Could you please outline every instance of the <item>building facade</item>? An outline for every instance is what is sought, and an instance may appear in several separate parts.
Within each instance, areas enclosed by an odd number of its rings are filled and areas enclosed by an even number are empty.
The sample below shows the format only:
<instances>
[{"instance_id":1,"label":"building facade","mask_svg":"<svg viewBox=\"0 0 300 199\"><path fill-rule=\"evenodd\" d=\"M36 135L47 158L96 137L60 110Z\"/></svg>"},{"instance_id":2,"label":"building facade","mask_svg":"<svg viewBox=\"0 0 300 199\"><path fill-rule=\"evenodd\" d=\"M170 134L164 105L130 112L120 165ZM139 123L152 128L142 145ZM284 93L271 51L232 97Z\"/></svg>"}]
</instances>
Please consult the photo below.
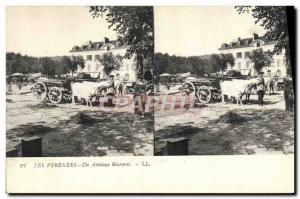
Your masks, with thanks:
<instances>
[{"instance_id":1,"label":"building facade","mask_svg":"<svg viewBox=\"0 0 300 199\"><path fill-rule=\"evenodd\" d=\"M257 72L254 67L254 64L249 60L248 55L253 50L261 48L264 52L270 51L272 52L274 48L275 42L267 42L263 37L259 37L255 32L251 38L246 38L244 39L238 38L228 44L224 42L219 50L219 53L227 54L228 53L232 54L235 59L235 64L232 66L228 65L227 70L235 70L240 71L243 75L247 75L256 76ZM265 76L272 76L276 75L280 77L286 77L286 60L283 51L282 53L273 55L271 65L263 68L262 70Z\"/></svg>"},{"instance_id":2,"label":"building facade","mask_svg":"<svg viewBox=\"0 0 300 199\"><path fill-rule=\"evenodd\" d=\"M84 67L79 66L74 74L76 75L79 73L89 73L92 77L96 78L105 79L109 75L115 75L119 74L121 79L128 81L136 81L136 72L137 68L136 63L134 57L130 58L131 59L123 58L120 62L121 65L119 69L111 72L111 74L104 74L104 67L100 60L103 59L103 55L107 53L111 53L115 56L124 56L126 52L127 46L119 46L116 40L111 41L105 37L103 42L94 42L90 41L80 46L73 46L72 50L70 50L70 56L82 56L84 60Z\"/></svg>"}]
</instances>

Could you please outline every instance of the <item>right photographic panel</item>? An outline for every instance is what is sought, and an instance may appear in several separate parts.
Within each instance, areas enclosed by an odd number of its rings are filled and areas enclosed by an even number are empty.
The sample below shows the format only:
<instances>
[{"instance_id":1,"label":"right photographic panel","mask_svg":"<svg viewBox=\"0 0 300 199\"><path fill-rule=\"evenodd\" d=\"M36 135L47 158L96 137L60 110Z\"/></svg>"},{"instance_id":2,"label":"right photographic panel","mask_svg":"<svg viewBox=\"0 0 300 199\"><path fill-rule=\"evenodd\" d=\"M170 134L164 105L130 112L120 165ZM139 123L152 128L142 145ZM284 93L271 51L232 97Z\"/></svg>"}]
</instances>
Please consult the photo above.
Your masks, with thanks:
<instances>
[{"instance_id":1,"label":"right photographic panel","mask_svg":"<svg viewBox=\"0 0 300 199\"><path fill-rule=\"evenodd\" d=\"M156 156L187 155L227 155L294 154L294 123L295 119L294 106L294 49L293 7L275 6L262 6L178 7L154 7L155 25L154 86L155 115L154 152Z\"/></svg>"}]
</instances>

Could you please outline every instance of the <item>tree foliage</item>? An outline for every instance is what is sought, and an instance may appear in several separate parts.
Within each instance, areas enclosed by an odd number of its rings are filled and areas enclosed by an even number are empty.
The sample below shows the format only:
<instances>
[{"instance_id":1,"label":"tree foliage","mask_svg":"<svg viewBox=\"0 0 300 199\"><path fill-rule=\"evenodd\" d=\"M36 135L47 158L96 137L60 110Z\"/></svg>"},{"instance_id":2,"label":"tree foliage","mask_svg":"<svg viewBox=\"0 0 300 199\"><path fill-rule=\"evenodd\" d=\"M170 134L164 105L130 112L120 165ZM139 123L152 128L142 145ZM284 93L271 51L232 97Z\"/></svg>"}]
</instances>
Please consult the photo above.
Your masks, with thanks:
<instances>
[{"instance_id":1,"label":"tree foliage","mask_svg":"<svg viewBox=\"0 0 300 199\"><path fill-rule=\"evenodd\" d=\"M277 42L275 44L273 53L280 54L284 49L286 59L289 69L288 71L291 72L290 67L290 53L289 42L288 27L287 18L286 7L282 6L253 6L255 7L249 6L237 6L236 9L239 14L244 13L250 13L255 20L255 24L260 24L266 31L264 36L267 42L273 41Z\"/></svg>"},{"instance_id":2,"label":"tree foliage","mask_svg":"<svg viewBox=\"0 0 300 199\"><path fill-rule=\"evenodd\" d=\"M82 68L84 67L84 60L82 56L63 56L61 60L61 68L60 66L61 72L58 72L58 74L64 74L68 72L72 72L73 73L77 70L78 66Z\"/></svg>"},{"instance_id":3,"label":"tree foliage","mask_svg":"<svg viewBox=\"0 0 300 199\"><path fill-rule=\"evenodd\" d=\"M67 57L69 56L55 57L34 57L25 55L21 55L20 53L7 52L6 55L6 74L12 74L18 72L26 74L29 73L36 73L40 72L47 76L51 76L64 74L75 71L79 65L83 67L84 61L81 56L75 56Z\"/></svg>"},{"instance_id":4,"label":"tree foliage","mask_svg":"<svg viewBox=\"0 0 300 199\"><path fill-rule=\"evenodd\" d=\"M224 72L228 65L234 66L233 65L235 64L235 60L232 54L224 54L220 53L222 54L214 54L209 58L208 63L210 64L214 71L219 71Z\"/></svg>"},{"instance_id":5,"label":"tree foliage","mask_svg":"<svg viewBox=\"0 0 300 199\"><path fill-rule=\"evenodd\" d=\"M104 66L103 71L104 71L106 75L110 75L110 73L114 70L118 70L120 67L122 63L122 57L120 56L115 56L110 52L103 54L103 58L101 59L100 60L101 64Z\"/></svg>"},{"instance_id":6,"label":"tree foliage","mask_svg":"<svg viewBox=\"0 0 300 199\"><path fill-rule=\"evenodd\" d=\"M254 67L257 72L261 72L264 67L270 66L270 65L272 61L272 53L270 51L266 52L265 52L261 49L258 49L251 51L249 55L246 56L251 60L254 65Z\"/></svg>"},{"instance_id":7,"label":"tree foliage","mask_svg":"<svg viewBox=\"0 0 300 199\"><path fill-rule=\"evenodd\" d=\"M214 54L207 56L194 56L188 57L174 56L176 55L171 56L166 53L165 54L159 53L155 53L154 58L154 71L156 76L163 73L171 73L171 74L191 72L191 73L199 76L203 76L205 74L209 74L214 73L226 70L227 64L234 65L235 60L231 54L225 54L217 55L219 54Z\"/></svg>"},{"instance_id":8,"label":"tree foliage","mask_svg":"<svg viewBox=\"0 0 300 199\"><path fill-rule=\"evenodd\" d=\"M144 59L152 60L154 51L154 31L153 10L153 6L91 6L89 11L93 18L101 16L104 17L109 24L109 28L111 28L118 33L118 41L119 45L127 45L128 47L124 58L130 58L136 55L136 60L139 67L139 71L143 73L143 69Z\"/></svg>"}]
</instances>

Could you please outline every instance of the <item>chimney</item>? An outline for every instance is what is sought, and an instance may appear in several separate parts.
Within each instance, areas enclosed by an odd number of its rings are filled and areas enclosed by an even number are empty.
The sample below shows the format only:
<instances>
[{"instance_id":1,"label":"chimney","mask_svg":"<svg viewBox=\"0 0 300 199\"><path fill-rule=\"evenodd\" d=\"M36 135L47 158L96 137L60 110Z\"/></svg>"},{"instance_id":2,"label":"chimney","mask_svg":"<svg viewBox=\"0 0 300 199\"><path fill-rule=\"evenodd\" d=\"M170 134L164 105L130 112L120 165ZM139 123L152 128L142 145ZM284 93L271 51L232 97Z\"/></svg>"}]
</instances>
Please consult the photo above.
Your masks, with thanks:
<instances>
[{"instance_id":1,"label":"chimney","mask_svg":"<svg viewBox=\"0 0 300 199\"><path fill-rule=\"evenodd\" d=\"M109 38L105 37L104 38L104 44L110 43L109 42Z\"/></svg>"},{"instance_id":2,"label":"chimney","mask_svg":"<svg viewBox=\"0 0 300 199\"><path fill-rule=\"evenodd\" d=\"M240 46L241 44L241 38L239 36L237 39L237 45Z\"/></svg>"},{"instance_id":3,"label":"chimney","mask_svg":"<svg viewBox=\"0 0 300 199\"><path fill-rule=\"evenodd\" d=\"M254 33L253 34L253 40L259 39L258 38L258 34Z\"/></svg>"},{"instance_id":4,"label":"chimney","mask_svg":"<svg viewBox=\"0 0 300 199\"><path fill-rule=\"evenodd\" d=\"M224 42L221 46L221 48L226 48L227 46L226 42L225 44Z\"/></svg>"}]
</instances>

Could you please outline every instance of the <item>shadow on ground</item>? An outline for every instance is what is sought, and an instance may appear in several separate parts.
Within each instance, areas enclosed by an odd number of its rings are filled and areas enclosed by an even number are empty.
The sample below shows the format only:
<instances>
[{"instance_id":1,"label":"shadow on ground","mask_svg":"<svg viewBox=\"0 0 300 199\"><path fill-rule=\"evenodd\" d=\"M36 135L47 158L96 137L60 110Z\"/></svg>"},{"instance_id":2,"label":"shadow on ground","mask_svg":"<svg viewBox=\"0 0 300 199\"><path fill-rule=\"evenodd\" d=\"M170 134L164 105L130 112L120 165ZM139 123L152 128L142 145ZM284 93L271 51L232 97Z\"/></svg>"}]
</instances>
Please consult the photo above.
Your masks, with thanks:
<instances>
[{"instance_id":1,"label":"shadow on ground","mask_svg":"<svg viewBox=\"0 0 300 199\"><path fill-rule=\"evenodd\" d=\"M294 113L281 110L263 110L265 111L247 109L245 110L242 109L231 112L234 116L222 115L218 119L210 121L204 127L198 128L192 123L166 127L155 132L155 151L159 151L159 148L165 143L168 138L173 138L184 137L189 138L189 155L230 155L251 154L290 153L294 153ZM237 122L237 118L233 119L229 117L238 117L241 119Z\"/></svg>"},{"instance_id":2,"label":"shadow on ground","mask_svg":"<svg viewBox=\"0 0 300 199\"><path fill-rule=\"evenodd\" d=\"M20 142L22 137L27 137L36 135L42 137L43 151L43 156L53 157L92 156L99 156L119 154L138 155L135 151L148 145L153 145L152 140L146 139L140 134L153 137L153 118L142 119L132 114L126 113L110 113L98 111L90 112L87 111L78 113L70 117L70 119L59 123L55 129L41 124L26 124L7 131L7 139L13 140L16 143Z\"/></svg>"}]
</instances>

